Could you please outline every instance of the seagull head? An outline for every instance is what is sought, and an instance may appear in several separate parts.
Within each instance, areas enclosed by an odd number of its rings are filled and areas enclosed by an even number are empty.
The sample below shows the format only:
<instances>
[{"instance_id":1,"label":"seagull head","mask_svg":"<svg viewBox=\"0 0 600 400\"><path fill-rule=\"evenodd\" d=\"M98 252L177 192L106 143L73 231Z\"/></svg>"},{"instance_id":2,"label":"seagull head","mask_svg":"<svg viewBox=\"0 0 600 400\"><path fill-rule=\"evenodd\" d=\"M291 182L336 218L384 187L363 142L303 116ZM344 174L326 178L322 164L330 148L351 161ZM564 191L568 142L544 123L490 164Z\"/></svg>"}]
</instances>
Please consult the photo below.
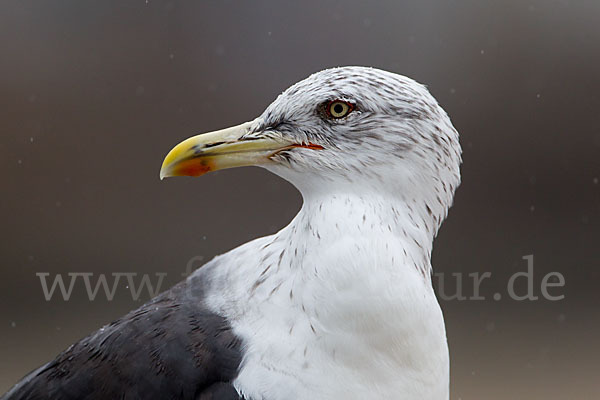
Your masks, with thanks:
<instances>
[{"instance_id":1,"label":"seagull head","mask_svg":"<svg viewBox=\"0 0 600 400\"><path fill-rule=\"evenodd\" d=\"M356 190L369 188L398 195L403 193L425 191L439 198L440 203L449 203L458 184L461 153L458 136L447 115L424 86L404 76L368 67L339 67L318 72L288 88L255 120L233 127L192 137L178 144L166 156L160 172L160 178L175 176L197 176L220 169L252 165L262 166L286 179L299 188L303 194L352 187Z\"/></svg>"}]
</instances>

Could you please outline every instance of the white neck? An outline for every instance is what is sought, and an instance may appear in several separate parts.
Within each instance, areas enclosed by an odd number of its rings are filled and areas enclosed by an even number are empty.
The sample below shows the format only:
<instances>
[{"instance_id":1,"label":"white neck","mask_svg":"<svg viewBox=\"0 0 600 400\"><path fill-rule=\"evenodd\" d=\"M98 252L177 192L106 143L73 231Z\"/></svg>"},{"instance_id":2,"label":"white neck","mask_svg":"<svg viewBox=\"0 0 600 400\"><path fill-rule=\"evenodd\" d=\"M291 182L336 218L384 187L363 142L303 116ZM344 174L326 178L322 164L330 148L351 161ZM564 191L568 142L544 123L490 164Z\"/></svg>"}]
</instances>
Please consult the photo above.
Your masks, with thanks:
<instances>
[{"instance_id":1,"label":"white neck","mask_svg":"<svg viewBox=\"0 0 600 400\"><path fill-rule=\"evenodd\" d=\"M358 243L367 239L376 239L378 243L384 243L402 252L398 255L391 254L390 265L404 266L413 265L422 273L425 280L430 281L432 242L437 231L436 222L423 203L416 201L393 197L384 192L356 194L340 191L325 195L317 194L305 195L303 206L290 225L276 235L294 244L301 251L300 258L289 259L293 263L303 264L303 255L313 251L318 247L328 246L344 237ZM369 256L374 256L373 251L368 251Z\"/></svg>"}]
</instances>

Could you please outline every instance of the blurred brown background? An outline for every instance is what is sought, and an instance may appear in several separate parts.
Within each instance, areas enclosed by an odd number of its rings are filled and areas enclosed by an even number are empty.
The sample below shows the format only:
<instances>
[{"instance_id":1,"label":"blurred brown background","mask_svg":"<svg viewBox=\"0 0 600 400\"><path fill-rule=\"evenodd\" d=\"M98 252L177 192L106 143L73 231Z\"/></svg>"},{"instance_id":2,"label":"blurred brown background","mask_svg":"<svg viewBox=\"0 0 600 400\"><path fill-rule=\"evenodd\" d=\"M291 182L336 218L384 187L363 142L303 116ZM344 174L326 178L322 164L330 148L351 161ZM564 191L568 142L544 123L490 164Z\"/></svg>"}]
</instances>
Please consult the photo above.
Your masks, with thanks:
<instances>
[{"instance_id":1,"label":"blurred brown background","mask_svg":"<svg viewBox=\"0 0 600 400\"><path fill-rule=\"evenodd\" d=\"M600 277L600 1L422 1L182 2L153 0L88 2L2 1L0 5L0 166L2 170L0 296L0 393L76 340L142 303L134 301L123 283L111 303L102 295L90 302L81 283L75 286L71 300L45 300L36 272L63 273L168 272L163 289L179 280L190 257L201 255L206 260L252 238L274 232L290 221L302 202L293 186L257 167L223 171L200 178L159 181L158 172L163 156L177 141L193 134L239 123L256 117L284 88L318 70L337 65L369 65L408 75L428 85L460 131L464 150L463 183L434 249L434 268L448 277L453 273L493 272L480 289L485 301L442 301L452 355L452 399L595 399L600 397L600 320L598 284ZM536 295L543 275L555 270L565 275L565 287L550 290L566 297L560 301L492 300L493 293L505 293L509 276L526 268L526 254L534 254ZM473 292L465 280L464 292Z\"/></svg>"}]
</instances>

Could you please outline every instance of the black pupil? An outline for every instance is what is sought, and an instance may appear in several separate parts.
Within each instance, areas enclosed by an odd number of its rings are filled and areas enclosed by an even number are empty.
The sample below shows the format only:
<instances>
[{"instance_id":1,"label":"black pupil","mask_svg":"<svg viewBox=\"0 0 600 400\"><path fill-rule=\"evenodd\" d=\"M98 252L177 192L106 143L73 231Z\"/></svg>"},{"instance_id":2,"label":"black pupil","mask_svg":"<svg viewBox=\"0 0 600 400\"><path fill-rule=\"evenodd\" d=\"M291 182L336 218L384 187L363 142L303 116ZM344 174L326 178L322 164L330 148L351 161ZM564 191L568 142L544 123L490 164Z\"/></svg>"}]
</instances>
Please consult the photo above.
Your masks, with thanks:
<instances>
[{"instance_id":1,"label":"black pupil","mask_svg":"<svg viewBox=\"0 0 600 400\"><path fill-rule=\"evenodd\" d=\"M339 104L334 105L334 111L336 114L340 114L342 113L344 109L342 105L338 103Z\"/></svg>"}]
</instances>

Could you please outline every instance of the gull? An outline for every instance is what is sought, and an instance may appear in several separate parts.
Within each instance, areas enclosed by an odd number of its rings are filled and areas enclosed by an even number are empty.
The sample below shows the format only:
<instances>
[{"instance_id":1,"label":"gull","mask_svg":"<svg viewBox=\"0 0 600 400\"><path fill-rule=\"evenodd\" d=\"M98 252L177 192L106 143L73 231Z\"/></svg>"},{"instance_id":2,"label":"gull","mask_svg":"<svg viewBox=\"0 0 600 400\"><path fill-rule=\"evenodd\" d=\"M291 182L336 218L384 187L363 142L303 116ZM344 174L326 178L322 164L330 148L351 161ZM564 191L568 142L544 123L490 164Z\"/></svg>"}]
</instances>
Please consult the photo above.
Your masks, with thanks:
<instances>
[{"instance_id":1,"label":"gull","mask_svg":"<svg viewBox=\"0 0 600 400\"><path fill-rule=\"evenodd\" d=\"M460 179L461 150L458 134L447 115L423 85L401 75L367 67L341 67L320 71L286 89L258 118L234 127L192 137L176 145L165 157L159 177L196 176L220 169L254 165L263 167L292 183L302 193L303 205L294 219L277 233L251 241L211 260L182 282L128 314L69 347L55 359L29 374L1 399L209 399L232 400L399 399L449 399L449 359L444 320L432 286L431 250L434 238L451 205Z\"/></svg>"}]
</instances>

